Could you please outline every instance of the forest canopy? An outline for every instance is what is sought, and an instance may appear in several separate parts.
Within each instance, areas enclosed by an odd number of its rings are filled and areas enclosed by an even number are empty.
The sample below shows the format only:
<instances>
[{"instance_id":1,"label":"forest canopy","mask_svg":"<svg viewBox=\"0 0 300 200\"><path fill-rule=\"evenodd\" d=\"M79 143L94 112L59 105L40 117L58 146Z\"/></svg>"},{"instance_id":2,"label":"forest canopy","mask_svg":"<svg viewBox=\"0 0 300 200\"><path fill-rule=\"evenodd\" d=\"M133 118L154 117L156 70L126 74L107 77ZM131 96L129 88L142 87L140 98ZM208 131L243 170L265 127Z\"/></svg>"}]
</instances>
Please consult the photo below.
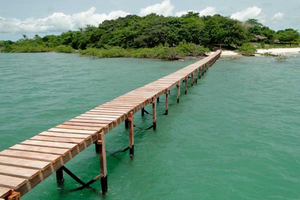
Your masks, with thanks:
<instances>
[{"instance_id":1,"label":"forest canopy","mask_svg":"<svg viewBox=\"0 0 300 200\"><path fill-rule=\"evenodd\" d=\"M209 16L199 16L199 13L191 12L180 17L168 17L152 14L142 17L135 15L130 15L113 20L106 20L97 27L89 25L76 31L71 31L65 32L60 35L49 35L42 37L37 35L30 40L25 34L23 38L15 42L9 41L0 41L0 52L47 52L51 51L62 52L73 52L76 50L84 50L92 48L103 49L109 49L113 47L117 47L123 49L139 49L152 48L161 46L174 48L183 43L198 45L204 48L210 48L221 45L224 47L236 49L246 43L253 42L260 42L268 44L281 43L285 43L290 44L295 43L299 43L300 39L299 32L295 30L290 29L275 31L253 19L243 22L219 15Z\"/></svg>"}]
</instances>

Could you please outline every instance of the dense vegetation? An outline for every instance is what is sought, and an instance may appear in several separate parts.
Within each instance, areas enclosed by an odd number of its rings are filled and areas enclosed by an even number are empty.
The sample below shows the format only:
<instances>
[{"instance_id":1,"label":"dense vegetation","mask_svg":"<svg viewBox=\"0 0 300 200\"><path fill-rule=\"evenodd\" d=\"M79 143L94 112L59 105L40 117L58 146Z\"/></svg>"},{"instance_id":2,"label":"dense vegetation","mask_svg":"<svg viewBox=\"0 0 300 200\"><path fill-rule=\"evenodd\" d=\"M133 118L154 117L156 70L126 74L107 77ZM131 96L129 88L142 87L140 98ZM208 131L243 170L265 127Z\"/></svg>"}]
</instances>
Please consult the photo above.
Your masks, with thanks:
<instances>
[{"instance_id":1,"label":"dense vegetation","mask_svg":"<svg viewBox=\"0 0 300 200\"><path fill-rule=\"evenodd\" d=\"M134 57L157 58L165 58L174 59L180 57L192 55L195 56L202 55L214 47L222 45L223 47L233 49L251 47L248 43L253 42L260 43L263 48L265 44L272 45L279 43L290 44L298 44L300 39L299 33L295 30L291 29L282 30L277 32L263 25L254 19L250 19L244 23L221 15L207 16L200 17L198 13L190 13L181 17L166 17L153 14L144 17L140 17L136 15L131 15L113 20L105 21L97 27L88 25L88 26L77 31L69 31L57 36L53 35L42 37L36 35L33 39L29 39L25 34L22 39L15 42L9 41L0 41L0 52L48 52L50 51L72 53L78 50L83 56L93 56L101 58L106 57Z\"/></svg>"},{"instance_id":2,"label":"dense vegetation","mask_svg":"<svg viewBox=\"0 0 300 200\"><path fill-rule=\"evenodd\" d=\"M242 54L243 55L250 56L254 55L257 51L257 49L253 44L249 43L245 43L240 47L238 48L238 52Z\"/></svg>"}]
</instances>

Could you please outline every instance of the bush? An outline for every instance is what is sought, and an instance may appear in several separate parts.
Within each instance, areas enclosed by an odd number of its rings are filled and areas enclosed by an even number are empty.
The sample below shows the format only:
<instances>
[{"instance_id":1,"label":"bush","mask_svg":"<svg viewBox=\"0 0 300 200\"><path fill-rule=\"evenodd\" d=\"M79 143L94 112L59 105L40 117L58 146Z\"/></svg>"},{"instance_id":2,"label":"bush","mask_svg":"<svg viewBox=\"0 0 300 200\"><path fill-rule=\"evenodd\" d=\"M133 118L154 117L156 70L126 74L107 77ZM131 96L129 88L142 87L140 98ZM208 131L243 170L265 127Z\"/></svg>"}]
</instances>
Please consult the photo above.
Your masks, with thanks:
<instances>
[{"instance_id":1,"label":"bush","mask_svg":"<svg viewBox=\"0 0 300 200\"><path fill-rule=\"evenodd\" d=\"M238 48L238 52L242 54L243 55L250 56L254 55L257 51L256 47L250 43L245 43L240 47Z\"/></svg>"},{"instance_id":2,"label":"bush","mask_svg":"<svg viewBox=\"0 0 300 200\"><path fill-rule=\"evenodd\" d=\"M184 41L180 42L178 46L176 48L180 56L201 56L205 54L206 52L210 52L211 51L207 48L205 48L202 46L197 45L193 43L186 43L185 39Z\"/></svg>"},{"instance_id":3,"label":"bush","mask_svg":"<svg viewBox=\"0 0 300 200\"><path fill-rule=\"evenodd\" d=\"M266 53L261 53L262 56L275 56L270 52L264 52Z\"/></svg>"},{"instance_id":4,"label":"bush","mask_svg":"<svg viewBox=\"0 0 300 200\"><path fill-rule=\"evenodd\" d=\"M281 57L276 57L276 61L282 62L288 60L288 57L284 56L279 56Z\"/></svg>"},{"instance_id":5,"label":"bush","mask_svg":"<svg viewBox=\"0 0 300 200\"><path fill-rule=\"evenodd\" d=\"M167 43L164 45L160 45L156 47L152 48L127 49L119 47L104 46L104 47L99 49L95 48L88 48L85 50L79 50L80 56L87 56L101 58L110 58L121 57L144 58L153 58L162 59L175 60L185 56L198 56L203 55L210 50L201 46L190 43L183 42L179 46L175 47L170 47Z\"/></svg>"},{"instance_id":6,"label":"bush","mask_svg":"<svg viewBox=\"0 0 300 200\"><path fill-rule=\"evenodd\" d=\"M75 53L75 51L71 46L61 45L55 48L55 52L62 53Z\"/></svg>"}]
</instances>

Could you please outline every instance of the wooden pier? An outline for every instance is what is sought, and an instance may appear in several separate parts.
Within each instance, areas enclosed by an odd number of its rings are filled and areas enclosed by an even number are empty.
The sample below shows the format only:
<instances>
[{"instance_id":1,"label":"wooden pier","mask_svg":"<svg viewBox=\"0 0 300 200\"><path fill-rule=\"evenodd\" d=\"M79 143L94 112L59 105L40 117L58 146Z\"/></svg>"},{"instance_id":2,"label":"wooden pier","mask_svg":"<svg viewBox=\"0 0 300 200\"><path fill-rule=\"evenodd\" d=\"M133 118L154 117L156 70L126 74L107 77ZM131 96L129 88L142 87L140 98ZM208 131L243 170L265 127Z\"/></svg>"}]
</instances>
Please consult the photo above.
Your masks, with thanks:
<instances>
[{"instance_id":1,"label":"wooden pier","mask_svg":"<svg viewBox=\"0 0 300 200\"><path fill-rule=\"evenodd\" d=\"M0 152L0 199L17 200L40 183L51 174L56 172L57 182L63 182L63 178L64 172L71 176L75 180L82 185L79 189L85 188L96 181L101 180L102 193L105 194L108 188L107 177L107 170L105 144L105 134L123 122L129 131L129 152L131 157L134 156L134 114L141 110L143 116L145 111L144 107L152 103L153 124L151 128L156 129L156 104L161 95L166 95L165 115L168 115L169 105L169 92L173 87L177 87L177 101L179 104L181 83L184 83L185 93L187 95L188 83L188 79L191 78L191 87L221 55L221 50L217 52L195 63L153 82L110 101L72 119L9 148ZM82 181L69 170L64 165L91 144L95 144L96 150L99 154L100 160L100 174L87 183Z\"/></svg>"}]
</instances>

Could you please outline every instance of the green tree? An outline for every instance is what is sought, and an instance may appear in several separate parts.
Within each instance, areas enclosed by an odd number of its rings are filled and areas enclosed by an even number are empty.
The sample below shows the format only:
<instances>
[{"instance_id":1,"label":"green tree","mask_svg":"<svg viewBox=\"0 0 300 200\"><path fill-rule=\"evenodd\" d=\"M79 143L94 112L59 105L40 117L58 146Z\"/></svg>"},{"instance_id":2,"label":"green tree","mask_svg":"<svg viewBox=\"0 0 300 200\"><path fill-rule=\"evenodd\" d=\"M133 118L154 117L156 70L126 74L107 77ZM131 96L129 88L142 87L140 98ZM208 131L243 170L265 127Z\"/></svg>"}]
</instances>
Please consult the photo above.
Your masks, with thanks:
<instances>
[{"instance_id":1,"label":"green tree","mask_svg":"<svg viewBox=\"0 0 300 200\"><path fill-rule=\"evenodd\" d=\"M277 36L279 41L283 43L291 43L289 44L295 43L299 43L300 37L299 32L293 29L284 29L286 30L281 30L277 32Z\"/></svg>"}]
</instances>

